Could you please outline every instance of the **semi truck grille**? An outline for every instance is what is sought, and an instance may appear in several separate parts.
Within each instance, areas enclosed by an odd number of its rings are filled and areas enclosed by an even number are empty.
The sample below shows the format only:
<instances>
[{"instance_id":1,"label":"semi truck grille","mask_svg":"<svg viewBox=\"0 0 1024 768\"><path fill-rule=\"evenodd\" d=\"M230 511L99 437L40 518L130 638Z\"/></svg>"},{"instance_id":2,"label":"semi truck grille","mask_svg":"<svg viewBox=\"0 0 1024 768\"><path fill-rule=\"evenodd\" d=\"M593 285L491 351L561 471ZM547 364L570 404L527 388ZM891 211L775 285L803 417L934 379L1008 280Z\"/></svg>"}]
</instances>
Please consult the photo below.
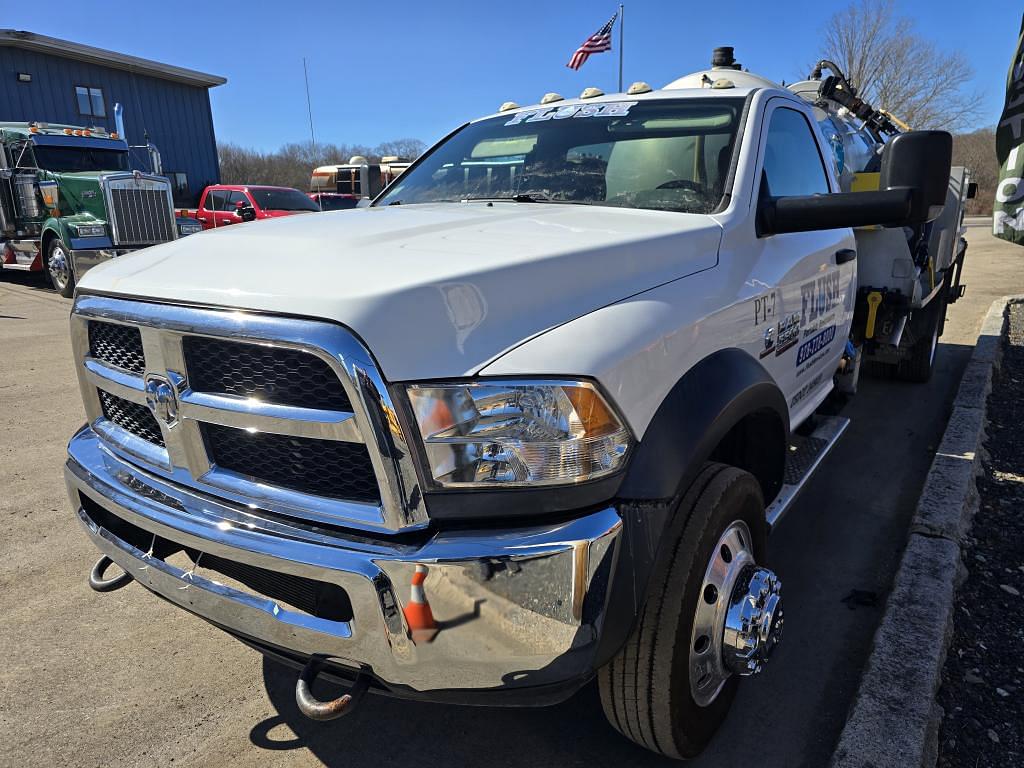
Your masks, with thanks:
<instances>
[{"instance_id":1,"label":"semi truck grille","mask_svg":"<svg viewBox=\"0 0 1024 768\"><path fill-rule=\"evenodd\" d=\"M90 321L88 325L89 348L91 356L127 371L139 374L144 373L145 363L141 335L139 328L98 321Z\"/></svg>"},{"instance_id":2,"label":"semi truck grille","mask_svg":"<svg viewBox=\"0 0 1024 768\"><path fill-rule=\"evenodd\" d=\"M123 399L102 390L98 391L104 417L123 429L158 446L164 447L165 443L158 423L146 406Z\"/></svg>"},{"instance_id":3,"label":"semi truck grille","mask_svg":"<svg viewBox=\"0 0 1024 768\"><path fill-rule=\"evenodd\" d=\"M342 326L327 322L79 295L72 314L72 338L89 422L97 435L117 458L165 479L244 507L248 513L303 520L314 524L394 534L424 527L429 523L410 451L388 389L365 346Z\"/></svg>"},{"instance_id":4,"label":"semi truck grille","mask_svg":"<svg viewBox=\"0 0 1024 768\"><path fill-rule=\"evenodd\" d=\"M283 405L339 411L351 411L351 405L337 376L325 361L309 352L288 348L227 341L205 337L188 336L182 341L190 388L196 391L240 396Z\"/></svg>"},{"instance_id":5,"label":"semi truck grille","mask_svg":"<svg viewBox=\"0 0 1024 768\"><path fill-rule=\"evenodd\" d=\"M170 241L176 238L176 226L173 214L170 188L165 180L146 177L139 179L132 177L105 178L109 198L110 216L115 243L119 245L143 246Z\"/></svg>"},{"instance_id":6,"label":"semi truck grille","mask_svg":"<svg viewBox=\"0 0 1024 768\"><path fill-rule=\"evenodd\" d=\"M250 433L245 430L206 423L203 427L211 458L218 467L252 477L256 482L264 482L304 493L334 498L379 503L379 492L366 446L361 444L289 436L266 433Z\"/></svg>"}]
</instances>

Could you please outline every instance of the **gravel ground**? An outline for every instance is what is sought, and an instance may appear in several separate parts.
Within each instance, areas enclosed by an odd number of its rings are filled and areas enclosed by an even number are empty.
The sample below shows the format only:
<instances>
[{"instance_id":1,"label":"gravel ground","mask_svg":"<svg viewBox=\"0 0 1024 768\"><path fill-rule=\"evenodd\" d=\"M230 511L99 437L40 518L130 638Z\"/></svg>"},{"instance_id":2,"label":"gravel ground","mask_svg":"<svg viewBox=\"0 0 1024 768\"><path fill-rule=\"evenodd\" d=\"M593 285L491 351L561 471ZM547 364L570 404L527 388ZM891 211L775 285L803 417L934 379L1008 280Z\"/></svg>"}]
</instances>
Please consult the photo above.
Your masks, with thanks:
<instances>
[{"instance_id":1,"label":"gravel ground","mask_svg":"<svg viewBox=\"0 0 1024 768\"><path fill-rule=\"evenodd\" d=\"M964 555L968 576L958 593L955 620L955 637L948 656L939 701L946 714L940 734L939 768L1024 765L1024 658L1019 652L1024 643L1024 521L1019 511L1024 500L1024 434L1019 427L1024 421L1024 305L1011 305L1009 328L1001 370L996 377L988 403L987 456L983 462L984 474L978 481L980 505Z\"/></svg>"}]
</instances>

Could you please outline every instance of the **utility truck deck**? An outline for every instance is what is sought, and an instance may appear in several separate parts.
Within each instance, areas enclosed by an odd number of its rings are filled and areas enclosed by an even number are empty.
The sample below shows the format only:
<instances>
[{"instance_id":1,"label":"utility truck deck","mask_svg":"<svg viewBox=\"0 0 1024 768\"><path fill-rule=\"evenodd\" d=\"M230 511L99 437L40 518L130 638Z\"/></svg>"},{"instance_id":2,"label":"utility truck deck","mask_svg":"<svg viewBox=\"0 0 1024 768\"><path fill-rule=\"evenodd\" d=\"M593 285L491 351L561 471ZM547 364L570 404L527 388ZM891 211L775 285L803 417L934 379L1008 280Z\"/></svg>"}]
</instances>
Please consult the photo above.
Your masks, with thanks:
<instances>
[{"instance_id":1,"label":"utility truck deck","mask_svg":"<svg viewBox=\"0 0 1024 768\"><path fill-rule=\"evenodd\" d=\"M842 76L803 83L799 93L742 71L720 50L715 66L657 90L638 82L625 93L564 99L556 95L467 123L427 152L366 208L238 226L162 245L91 270L80 283L70 326L88 422L70 441L65 475L72 507L101 553L89 581L100 592L135 582L295 668L297 706L315 720L343 716L370 690L429 701L541 705L566 698L596 676L608 721L629 739L669 757L693 757L711 740L745 677L761 672L783 635L782 585L768 566L768 534L847 426L825 401L854 394L863 361L907 378L926 379L958 258L962 193L952 194L949 133L892 130L872 108L836 102L856 94ZM328 702L314 697L311 684L320 674L349 684L348 692ZM854 172L837 147L856 137L864 143ZM860 171L876 173L873 188L854 192L842 185ZM873 275L866 285L860 273L869 250Z\"/></svg>"}]
</instances>

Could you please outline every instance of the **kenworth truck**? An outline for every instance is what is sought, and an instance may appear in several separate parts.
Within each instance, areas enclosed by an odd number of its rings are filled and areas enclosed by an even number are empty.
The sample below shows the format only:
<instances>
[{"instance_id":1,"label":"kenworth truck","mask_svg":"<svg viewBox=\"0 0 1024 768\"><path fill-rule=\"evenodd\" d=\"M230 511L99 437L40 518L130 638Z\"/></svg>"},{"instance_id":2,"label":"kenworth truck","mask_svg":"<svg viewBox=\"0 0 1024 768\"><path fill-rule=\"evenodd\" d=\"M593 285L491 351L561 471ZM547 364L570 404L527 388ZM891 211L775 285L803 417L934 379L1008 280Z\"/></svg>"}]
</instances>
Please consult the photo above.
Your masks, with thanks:
<instances>
[{"instance_id":1,"label":"kenworth truck","mask_svg":"<svg viewBox=\"0 0 1024 768\"><path fill-rule=\"evenodd\" d=\"M170 183L162 176L130 170L128 143L115 132L108 133L104 128L35 123L0 123L0 270L47 271L54 288L65 297L72 297L76 281L93 265L118 255L158 243L166 242L200 228L195 222L180 226L174 215Z\"/></svg>"},{"instance_id":2,"label":"kenworth truck","mask_svg":"<svg viewBox=\"0 0 1024 768\"><path fill-rule=\"evenodd\" d=\"M709 742L737 693L739 679L762 671L783 633L782 585L767 564L768 535L847 426L831 392L854 393L871 315L861 300L862 274L892 274L898 261L921 251L933 297L916 296L929 313L950 283L926 244L951 204L951 136L941 131L898 131L870 147L879 158L875 190L844 192L835 143L818 125L826 113L861 140L868 119L834 109L822 81L795 92L724 63L656 90L640 82L624 93L568 99L553 96L467 123L431 149L367 208L235 227L167 244L95 268L81 281L70 324L88 423L70 440L65 475L72 508L102 555L88 578L98 592L137 583L298 671L295 700L303 714L322 721L350 713L368 690L427 701L538 706L563 700L596 676L607 719L626 737L664 756L693 757ZM344 695L324 701L312 693L318 676L348 685ZM892 249L862 248L860 232L894 233Z\"/></svg>"}]
</instances>

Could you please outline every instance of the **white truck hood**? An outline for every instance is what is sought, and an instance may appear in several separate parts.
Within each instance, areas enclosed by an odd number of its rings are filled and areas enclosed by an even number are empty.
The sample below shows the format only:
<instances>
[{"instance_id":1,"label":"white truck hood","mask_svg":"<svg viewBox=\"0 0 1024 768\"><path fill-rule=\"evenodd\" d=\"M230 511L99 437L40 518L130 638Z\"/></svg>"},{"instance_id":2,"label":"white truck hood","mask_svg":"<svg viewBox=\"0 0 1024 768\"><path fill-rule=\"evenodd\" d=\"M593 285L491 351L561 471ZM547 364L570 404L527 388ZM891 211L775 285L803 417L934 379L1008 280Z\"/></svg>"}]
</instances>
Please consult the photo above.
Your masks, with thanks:
<instances>
[{"instance_id":1,"label":"white truck hood","mask_svg":"<svg viewBox=\"0 0 1024 768\"><path fill-rule=\"evenodd\" d=\"M538 334L631 295L716 265L722 229L710 216L577 205L472 202L374 208L261 221L197 234L106 262L85 274L78 288L86 292L313 317L340 322L357 333L375 355L384 375L392 381L471 375L508 350Z\"/></svg>"}]
</instances>

